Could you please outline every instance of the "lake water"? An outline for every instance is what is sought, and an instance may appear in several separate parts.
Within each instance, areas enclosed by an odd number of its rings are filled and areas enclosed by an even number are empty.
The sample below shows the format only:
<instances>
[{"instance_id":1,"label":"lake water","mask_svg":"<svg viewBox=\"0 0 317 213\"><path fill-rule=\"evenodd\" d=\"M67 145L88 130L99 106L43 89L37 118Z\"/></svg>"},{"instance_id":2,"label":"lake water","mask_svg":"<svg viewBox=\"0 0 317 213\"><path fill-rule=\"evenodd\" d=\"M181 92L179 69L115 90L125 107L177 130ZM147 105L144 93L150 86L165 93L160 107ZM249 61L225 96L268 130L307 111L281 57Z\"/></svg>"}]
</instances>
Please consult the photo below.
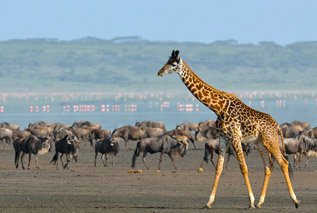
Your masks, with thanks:
<instances>
[{"instance_id":1,"label":"lake water","mask_svg":"<svg viewBox=\"0 0 317 213\"><path fill-rule=\"evenodd\" d=\"M17 107L7 106L3 103L4 109L0 114L1 122L18 123L21 127L21 129L25 128L29 123L33 123L38 121L53 122L59 122L71 125L75 121L81 121L85 120L101 124L103 129L112 129L125 125L133 125L138 121L150 120L155 121L163 121L168 129L173 129L178 124L185 122L200 122L208 119L215 120L216 116L213 112L199 102L189 94L185 93L183 96L163 95L150 98L135 98L111 99L103 100L102 98L72 101L56 104L50 102L42 104L32 103L21 104ZM291 93L266 93L259 94L250 92L237 94L245 103L253 108L271 115L278 123L291 122L295 120L310 122L313 127L317 126L317 100L314 92L306 92L305 94Z\"/></svg>"}]
</instances>

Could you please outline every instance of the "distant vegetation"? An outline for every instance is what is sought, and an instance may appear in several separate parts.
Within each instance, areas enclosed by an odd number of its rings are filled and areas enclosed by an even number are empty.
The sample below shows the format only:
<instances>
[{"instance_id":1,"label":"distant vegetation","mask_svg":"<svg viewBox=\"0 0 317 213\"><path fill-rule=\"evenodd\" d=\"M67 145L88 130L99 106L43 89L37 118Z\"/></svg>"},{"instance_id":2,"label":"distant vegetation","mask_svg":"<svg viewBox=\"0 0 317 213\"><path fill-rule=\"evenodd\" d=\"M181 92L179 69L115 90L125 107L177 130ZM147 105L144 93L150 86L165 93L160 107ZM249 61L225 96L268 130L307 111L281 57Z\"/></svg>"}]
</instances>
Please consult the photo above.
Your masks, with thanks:
<instances>
[{"instance_id":1,"label":"distant vegetation","mask_svg":"<svg viewBox=\"0 0 317 213\"><path fill-rule=\"evenodd\" d=\"M275 89L284 90L288 89L293 90L317 89L317 41L307 42L297 42L285 46L281 46L273 42L261 42L257 44L240 44L234 40L218 41L208 44L200 43L160 41L149 41L143 40L139 37L120 37L109 40L105 40L97 38L88 37L70 41L61 41L54 39L33 39L0 41L0 91L74 91L79 92L88 91L131 90L139 91L150 90L156 90L185 89L176 75L160 78L156 76L157 72L167 60L173 49L179 49L181 56L194 71L203 79L217 88L225 90L243 90L247 89L266 90Z\"/></svg>"}]
</instances>

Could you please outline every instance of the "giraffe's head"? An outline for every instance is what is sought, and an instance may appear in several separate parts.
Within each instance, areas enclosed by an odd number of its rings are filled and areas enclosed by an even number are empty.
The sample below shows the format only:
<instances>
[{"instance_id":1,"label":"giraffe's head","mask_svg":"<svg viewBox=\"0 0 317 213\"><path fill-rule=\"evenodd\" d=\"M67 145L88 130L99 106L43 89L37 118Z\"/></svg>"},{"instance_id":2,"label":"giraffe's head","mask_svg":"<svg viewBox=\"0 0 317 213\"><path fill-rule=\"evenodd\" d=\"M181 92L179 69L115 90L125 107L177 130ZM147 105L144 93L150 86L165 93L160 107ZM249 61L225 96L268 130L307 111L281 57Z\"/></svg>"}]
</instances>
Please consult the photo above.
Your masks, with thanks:
<instances>
[{"instance_id":1,"label":"giraffe's head","mask_svg":"<svg viewBox=\"0 0 317 213\"><path fill-rule=\"evenodd\" d=\"M179 51L180 50L173 50L171 55L169 59L165 65L159 70L158 75L158 76L162 76L166 74L177 73L178 73L182 70L181 67L182 63L182 59L178 57Z\"/></svg>"}]
</instances>

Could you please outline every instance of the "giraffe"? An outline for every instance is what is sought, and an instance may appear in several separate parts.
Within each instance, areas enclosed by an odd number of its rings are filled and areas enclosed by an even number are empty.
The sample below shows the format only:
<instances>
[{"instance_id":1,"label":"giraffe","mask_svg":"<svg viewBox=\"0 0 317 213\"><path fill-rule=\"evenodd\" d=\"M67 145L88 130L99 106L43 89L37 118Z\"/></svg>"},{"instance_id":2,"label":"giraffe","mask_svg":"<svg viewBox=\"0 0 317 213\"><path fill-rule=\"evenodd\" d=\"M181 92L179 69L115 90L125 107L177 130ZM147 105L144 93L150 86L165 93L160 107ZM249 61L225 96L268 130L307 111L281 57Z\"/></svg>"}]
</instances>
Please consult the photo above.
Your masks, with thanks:
<instances>
[{"instance_id":1,"label":"giraffe","mask_svg":"<svg viewBox=\"0 0 317 213\"><path fill-rule=\"evenodd\" d=\"M290 196L297 209L300 202L296 197L290 179L288 168L288 162L284 157L279 148L279 142L281 141L284 147L284 141L283 134L278 123L269 115L253 109L246 105L234 94L218 90L209 85L199 78L179 56L179 50L173 51L168 61L158 72L158 76L164 76L165 74L178 73L184 84L195 97L214 112L217 115L216 126L219 132L220 144L220 153L218 157L214 182L210 197L206 207L209 209L214 201L218 184L223 168L224 158L226 147L231 144L236 154L246 185L250 201L249 208L255 208L254 204L255 200L250 183L248 175L248 171L243 152L241 143L250 143L252 142L257 144L257 148L262 158L265 172L261 195L256 207L260 208L264 201L269 180L274 167L271 155L276 159L284 175L288 188Z\"/></svg>"}]
</instances>

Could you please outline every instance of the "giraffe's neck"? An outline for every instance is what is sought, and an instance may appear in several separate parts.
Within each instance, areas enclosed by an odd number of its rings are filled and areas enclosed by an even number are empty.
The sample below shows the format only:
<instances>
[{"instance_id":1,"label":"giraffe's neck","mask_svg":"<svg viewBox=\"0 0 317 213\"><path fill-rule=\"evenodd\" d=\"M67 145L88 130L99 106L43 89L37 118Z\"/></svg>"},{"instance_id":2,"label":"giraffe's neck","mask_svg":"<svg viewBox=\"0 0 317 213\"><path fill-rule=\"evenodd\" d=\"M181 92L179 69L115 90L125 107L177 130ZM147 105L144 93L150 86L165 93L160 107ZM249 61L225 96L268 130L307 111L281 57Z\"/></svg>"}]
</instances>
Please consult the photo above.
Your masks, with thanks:
<instances>
[{"instance_id":1,"label":"giraffe's neck","mask_svg":"<svg viewBox=\"0 0 317 213\"><path fill-rule=\"evenodd\" d=\"M201 102L209 108L219 117L223 117L226 110L225 110L229 103L231 94L226 93L222 91L220 91L212 87L203 81L189 68L187 64L183 61L183 66L182 70L179 74L182 80L191 93Z\"/></svg>"}]
</instances>

